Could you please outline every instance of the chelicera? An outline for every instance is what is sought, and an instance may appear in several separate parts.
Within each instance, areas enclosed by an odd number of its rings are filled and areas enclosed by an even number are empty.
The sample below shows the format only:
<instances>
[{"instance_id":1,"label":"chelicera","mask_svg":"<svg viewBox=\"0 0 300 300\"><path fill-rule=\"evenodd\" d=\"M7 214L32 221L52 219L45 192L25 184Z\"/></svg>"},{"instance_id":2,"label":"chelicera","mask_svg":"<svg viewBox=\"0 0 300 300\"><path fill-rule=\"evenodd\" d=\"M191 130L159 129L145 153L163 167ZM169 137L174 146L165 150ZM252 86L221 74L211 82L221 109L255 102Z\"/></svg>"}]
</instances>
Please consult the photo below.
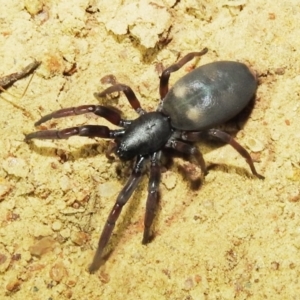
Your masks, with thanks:
<instances>
[{"instance_id":1,"label":"chelicera","mask_svg":"<svg viewBox=\"0 0 300 300\"><path fill-rule=\"evenodd\" d=\"M111 108L99 105L86 105L58 110L43 117L34 124L37 126L53 118L59 118L87 113L91 113L104 118L122 129L112 130L105 126L97 125L87 125L59 130L47 130L34 132L26 135L25 140L38 139L66 139L72 136L100 137L114 140L116 145L114 150L116 155L123 160L135 160L131 176L119 194L104 226L93 261L89 268L91 273L96 271L100 266L103 252L109 241L116 223L123 207L131 196L141 179L146 162L150 160L150 173L144 223L144 231L142 243L146 244L152 239L151 226L153 221L158 200L159 185L161 174L161 157L164 150L170 148L195 158L203 174L207 173L205 163L201 153L191 142L199 141L206 137L213 137L231 145L237 152L245 158L253 174L259 178L263 178L256 170L250 154L228 134L218 129L211 129L223 123L238 114L254 96L257 88L257 82L255 76L245 64L231 61L220 61L207 64L197 68L183 77L169 90L169 78L171 73L179 69L194 57L201 56L207 52L207 47L200 52L193 52L188 54L176 63L164 70L160 78L160 85L159 89L161 102L155 112L146 112L141 106L132 89L127 85L116 83L100 93L94 93L95 97L99 98L117 92L124 92L131 106L138 113L138 118L131 120L122 119L120 114Z\"/></svg>"}]
</instances>

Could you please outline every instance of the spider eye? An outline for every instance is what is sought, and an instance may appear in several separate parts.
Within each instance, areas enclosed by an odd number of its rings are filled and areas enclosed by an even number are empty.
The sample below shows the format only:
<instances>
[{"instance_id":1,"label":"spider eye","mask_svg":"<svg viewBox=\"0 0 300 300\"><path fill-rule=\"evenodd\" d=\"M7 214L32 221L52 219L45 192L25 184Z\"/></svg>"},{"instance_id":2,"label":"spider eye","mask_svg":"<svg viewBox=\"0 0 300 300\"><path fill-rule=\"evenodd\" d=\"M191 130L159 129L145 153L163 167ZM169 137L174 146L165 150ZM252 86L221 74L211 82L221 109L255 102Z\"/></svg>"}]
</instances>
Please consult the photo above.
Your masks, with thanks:
<instances>
[{"instance_id":1,"label":"spider eye","mask_svg":"<svg viewBox=\"0 0 300 300\"><path fill-rule=\"evenodd\" d=\"M134 152L129 150L127 145L123 142L121 142L121 143L117 145L116 154L120 159L124 160L128 160L132 159L135 155L135 154L131 152Z\"/></svg>"}]
</instances>

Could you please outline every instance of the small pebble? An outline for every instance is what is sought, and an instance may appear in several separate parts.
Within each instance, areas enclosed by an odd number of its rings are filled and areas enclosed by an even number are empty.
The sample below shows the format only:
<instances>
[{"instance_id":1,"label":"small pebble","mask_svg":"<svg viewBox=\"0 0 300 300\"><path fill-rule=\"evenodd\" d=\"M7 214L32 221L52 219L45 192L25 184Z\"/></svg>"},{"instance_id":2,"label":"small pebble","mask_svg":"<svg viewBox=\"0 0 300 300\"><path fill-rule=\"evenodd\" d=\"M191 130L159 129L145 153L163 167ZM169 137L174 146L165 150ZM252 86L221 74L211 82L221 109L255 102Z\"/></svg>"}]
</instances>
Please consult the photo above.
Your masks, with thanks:
<instances>
[{"instance_id":1,"label":"small pebble","mask_svg":"<svg viewBox=\"0 0 300 300\"><path fill-rule=\"evenodd\" d=\"M28 12L29 13L33 16L37 14L41 11L42 11L43 7L43 1L41 0L25 0L24 3L25 7Z\"/></svg>"},{"instance_id":2,"label":"small pebble","mask_svg":"<svg viewBox=\"0 0 300 300\"><path fill-rule=\"evenodd\" d=\"M52 224L52 228L54 231L58 231L62 228L62 224L61 221L57 220L58 221L54 221Z\"/></svg>"},{"instance_id":3,"label":"small pebble","mask_svg":"<svg viewBox=\"0 0 300 300\"><path fill-rule=\"evenodd\" d=\"M29 252L30 250L31 255L39 257L43 255L48 252L52 251L54 249L56 241L51 237L44 237L33 245L34 246L29 247Z\"/></svg>"},{"instance_id":4,"label":"small pebble","mask_svg":"<svg viewBox=\"0 0 300 300\"><path fill-rule=\"evenodd\" d=\"M249 149L253 152L261 152L265 147L264 145L260 140L252 138L249 138L246 142L247 145Z\"/></svg>"},{"instance_id":5,"label":"small pebble","mask_svg":"<svg viewBox=\"0 0 300 300\"><path fill-rule=\"evenodd\" d=\"M50 270L50 278L53 280L57 282L59 282L67 275L67 271L65 267L62 263L56 263Z\"/></svg>"}]
</instances>

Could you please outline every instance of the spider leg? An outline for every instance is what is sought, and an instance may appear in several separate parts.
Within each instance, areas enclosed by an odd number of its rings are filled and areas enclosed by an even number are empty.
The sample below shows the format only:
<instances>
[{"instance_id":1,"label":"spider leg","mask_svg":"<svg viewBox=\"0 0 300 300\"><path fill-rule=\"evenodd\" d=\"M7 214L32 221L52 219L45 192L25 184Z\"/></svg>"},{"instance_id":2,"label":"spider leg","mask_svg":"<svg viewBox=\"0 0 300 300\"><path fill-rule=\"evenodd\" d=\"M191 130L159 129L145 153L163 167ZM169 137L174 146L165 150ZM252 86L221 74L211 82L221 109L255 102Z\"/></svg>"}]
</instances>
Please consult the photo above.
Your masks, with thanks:
<instances>
[{"instance_id":1,"label":"spider leg","mask_svg":"<svg viewBox=\"0 0 300 300\"><path fill-rule=\"evenodd\" d=\"M94 93L94 96L99 100L103 97L107 95L111 94L115 92L124 92L124 93L133 109L140 115L144 114L145 112L142 108L139 101L136 96L132 89L128 86L123 84L119 84L119 83L110 87L99 93Z\"/></svg>"},{"instance_id":2,"label":"spider leg","mask_svg":"<svg viewBox=\"0 0 300 300\"><path fill-rule=\"evenodd\" d=\"M239 154L245 158L251 170L253 175L254 175L260 179L264 179L264 176L260 175L256 170L252 159L248 151L243 147L234 139L228 134L227 133L217 129L209 129L211 130L207 130L207 134L212 137L220 140L231 145Z\"/></svg>"},{"instance_id":3,"label":"spider leg","mask_svg":"<svg viewBox=\"0 0 300 300\"><path fill-rule=\"evenodd\" d=\"M42 117L42 118L35 123L35 126L38 126L43 123L54 118L62 118L70 116L79 115L89 113L93 113L98 116L102 117L109 121L111 123L118 126L125 127L131 123L130 121L123 120L120 115L119 113L112 109L104 106L96 105L83 105L81 106L75 107L71 107L58 110L51 113Z\"/></svg>"},{"instance_id":4,"label":"spider leg","mask_svg":"<svg viewBox=\"0 0 300 300\"><path fill-rule=\"evenodd\" d=\"M161 151L154 153L151 158L150 172L150 176L148 186L148 195L146 204L146 208L144 222L144 231L142 243L147 244L151 239L150 228L153 222L158 201L159 193L159 185L161 176L160 161L161 155Z\"/></svg>"},{"instance_id":5,"label":"spider leg","mask_svg":"<svg viewBox=\"0 0 300 300\"><path fill-rule=\"evenodd\" d=\"M168 92L168 87L170 75L170 73L174 72L178 70L184 65L195 57L204 55L209 50L206 48L205 47L202 51L198 52L193 52L189 53L176 63L167 68L163 71L161 76L160 79L160 89L159 87L160 94L160 98L163 99L165 99L164 98Z\"/></svg>"},{"instance_id":6,"label":"spider leg","mask_svg":"<svg viewBox=\"0 0 300 300\"><path fill-rule=\"evenodd\" d=\"M248 151L242 146L233 138L227 133L217 129L211 129L201 132L183 132L182 135L182 139L190 141L198 141L204 137L204 136L208 136L212 138L215 138L219 140L232 146L239 154L245 158L251 170L252 174L259 178L260 179L264 179L264 176L260 175L256 170L252 159Z\"/></svg>"},{"instance_id":7,"label":"spider leg","mask_svg":"<svg viewBox=\"0 0 300 300\"><path fill-rule=\"evenodd\" d=\"M189 155L193 158L195 158L197 163L200 167L203 174L206 175L208 174L207 170L203 156L201 152L193 145L188 144L184 142L176 140L177 139L170 139L167 143L165 147L174 149L182 153L188 154Z\"/></svg>"},{"instance_id":8,"label":"spider leg","mask_svg":"<svg viewBox=\"0 0 300 300\"><path fill-rule=\"evenodd\" d=\"M131 175L129 179L119 194L115 203L109 215L105 225L103 229L99 240L97 249L91 265L89 267L89 272L93 273L98 270L101 264L101 260L102 254L104 249L108 243L111 236L117 220L121 212L123 207L127 202L136 188L141 179L144 164L146 160L144 156L138 156L133 170Z\"/></svg>"},{"instance_id":9,"label":"spider leg","mask_svg":"<svg viewBox=\"0 0 300 300\"><path fill-rule=\"evenodd\" d=\"M76 136L76 135L80 136L93 137L99 137L113 139L119 137L123 135L125 131L124 129L116 130L110 130L107 126L93 125L85 125L78 127L73 127L60 130L47 130L34 132L29 134L25 136L25 141L33 139L66 139L72 136Z\"/></svg>"}]
</instances>

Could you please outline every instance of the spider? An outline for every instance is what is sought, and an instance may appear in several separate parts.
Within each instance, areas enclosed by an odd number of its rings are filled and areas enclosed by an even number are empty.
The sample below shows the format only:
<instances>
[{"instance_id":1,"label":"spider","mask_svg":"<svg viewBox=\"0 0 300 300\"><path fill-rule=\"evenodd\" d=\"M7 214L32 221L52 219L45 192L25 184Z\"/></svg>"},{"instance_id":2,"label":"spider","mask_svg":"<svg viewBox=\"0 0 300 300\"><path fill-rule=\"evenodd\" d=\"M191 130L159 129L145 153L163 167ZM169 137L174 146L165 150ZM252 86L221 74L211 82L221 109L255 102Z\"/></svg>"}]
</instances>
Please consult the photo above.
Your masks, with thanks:
<instances>
[{"instance_id":1,"label":"spider","mask_svg":"<svg viewBox=\"0 0 300 300\"><path fill-rule=\"evenodd\" d=\"M143 244L147 243L152 239L151 226L153 221L158 200L159 184L161 176L161 157L164 150L170 148L195 158L203 174L207 174L205 163L201 152L192 144L186 142L195 142L207 137L213 137L231 145L237 152L245 158L253 174L262 180L263 176L257 173L250 154L228 134L218 129L211 128L223 123L238 114L254 96L257 88L257 82L255 76L245 64L232 61L222 61L210 63L195 69L183 77L169 90L169 78L171 73L176 71L195 57L204 55L208 51L206 47L202 51L189 53L176 63L167 68L161 73L159 90L161 102L155 112L146 112L141 106L139 101L130 87L119 83L115 83L100 93L93 93L97 99L116 92L123 92L131 106L139 116L133 120L122 119L120 114L111 108L99 105L85 105L61 109L42 117L34 126L37 126L53 118L59 118L87 113L91 113L104 118L122 129L112 130L106 126L96 125L87 125L59 130L47 130L34 132L26 135L25 140L38 139L66 139L72 136L100 137L114 140L115 144L114 152L122 160L135 160L130 178L120 192L103 228L95 255L89 269L90 274L96 271L100 268L103 252L109 241L116 223L123 207L129 199L141 180L145 164L150 160L150 173L144 223Z\"/></svg>"}]
</instances>

